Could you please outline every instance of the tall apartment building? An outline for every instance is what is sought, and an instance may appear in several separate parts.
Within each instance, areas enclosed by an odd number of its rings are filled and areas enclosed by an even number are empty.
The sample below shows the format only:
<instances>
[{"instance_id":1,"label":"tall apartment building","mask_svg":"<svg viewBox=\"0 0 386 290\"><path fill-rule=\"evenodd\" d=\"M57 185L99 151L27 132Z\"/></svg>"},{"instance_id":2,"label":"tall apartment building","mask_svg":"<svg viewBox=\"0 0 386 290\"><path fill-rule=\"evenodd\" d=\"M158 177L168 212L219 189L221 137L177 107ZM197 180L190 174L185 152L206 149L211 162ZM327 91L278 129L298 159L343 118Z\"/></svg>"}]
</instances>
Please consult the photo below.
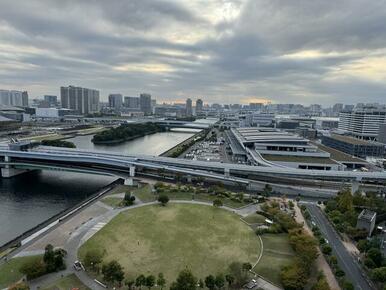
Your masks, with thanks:
<instances>
[{"instance_id":1,"label":"tall apartment building","mask_svg":"<svg viewBox=\"0 0 386 290\"><path fill-rule=\"evenodd\" d=\"M123 99L122 94L111 94L108 96L109 106L111 108L117 109L117 110L122 108L123 104Z\"/></svg>"},{"instance_id":2,"label":"tall apartment building","mask_svg":"<svg viewBox=\"0 0 386 290\"><path fill-rule=\"evenodd\" d=\"M192 101L189 97L186 101L186 116L192 116L193 112L192 107Z\"/></svg>"},{"instance_id":3,"label":"tall apartment building","mask_svg":"<svg viewBox=\"0 0 386 290\"><path fill-rule=\"evenodd\" d=\"M46 95L44 96L44 100L48 105L48 107L53 107L57 106L58 102L57 96L55 95Z\"/></svg>"},{"instance_id":4,"label":"tall apartment building","mask_svg":"<svg viewBox=\"0 0 386 290\"><path fill-rule=\"evenodd\" d=\"M84 88L80 87L69 86L67 87L61 87L61 102L62 108L73 110L80 114L86 114L95 113L99 112L99 91L97 90Z\"/></svg>"},{"instance_id":5,"label":"tall apartment building","mask_svg":"<svg viewBox=\"0 0 386 290\"><path fill-rule=\"evenodd\" d=\"M126 107L132 109L139 109L140 107L140 99L138 97L134 97L126 96L124 98L124 107Z\"/></svg>"},{"instance_id":6,"label":"tall apartment building","mask_svg":"<svg viewBox=\"0 0 386 290\"><path fill-rule=\"evenodd\" d=\"M200 114L203 110L203 103L202 99L197 99L196 102L196 110L195 108L196 114Z\"/></svg>"},{"instance_id":7,"label":"tall apartment building","mask_svg":"<svg viewBox=\"0 0 386 290\"><path fill-rule=\"evenodd\" d=\"M378 136L380 125L386 123L386 108L378 107L380 108L368 107L361 107L348 112L341 112L339 115L339 129L351 134L353 136L360 139L371 140L376 140Z\"/></svg>"},{"instance_id":8,"label":"tall apartment building","mask_svg":"<svg viewBox=\"0 0 386 290\"><path fill-rule=\"evenodd\" d=\"M140 110L146 115L150 115L152 112L151 100L151 96L152 95L143 93L141 94L140 95Z\"/></svg>"},{"instance_id":9,"label":"tall apartment building","mask_svg":"<svg viewBox=\"0 0 386 290\"><path fill-rule=\"evenodd\" d=\"M26 91L8 90L0 90L0 104L3 105L13 106L26 107L28 106L28 94Z\"/></svg>"}]
</instances>

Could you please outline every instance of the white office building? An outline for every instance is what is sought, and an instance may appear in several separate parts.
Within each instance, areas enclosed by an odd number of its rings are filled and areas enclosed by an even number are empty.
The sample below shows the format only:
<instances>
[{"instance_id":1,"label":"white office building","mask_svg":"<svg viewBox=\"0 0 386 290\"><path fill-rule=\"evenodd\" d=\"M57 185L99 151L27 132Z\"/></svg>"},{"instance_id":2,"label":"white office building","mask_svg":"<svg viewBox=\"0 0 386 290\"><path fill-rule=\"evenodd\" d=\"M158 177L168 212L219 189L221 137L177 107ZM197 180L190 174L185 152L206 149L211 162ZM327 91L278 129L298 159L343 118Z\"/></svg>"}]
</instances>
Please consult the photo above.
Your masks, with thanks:
<instances>
[{"instance_id":1,"label":"white office building","mask_svg":"<svg viewBox=\"0 0 386 290\"><path fill-rule=\"evenodd\" d=\"M380 124L386 124L386 108L382 107L377 108L371 107L361 107L349 112L341 112L339 115L339 124L338 128L343 131L348 133L359 139L372 140L376 140L379 133Z\"/></svg>"}]
</instances>

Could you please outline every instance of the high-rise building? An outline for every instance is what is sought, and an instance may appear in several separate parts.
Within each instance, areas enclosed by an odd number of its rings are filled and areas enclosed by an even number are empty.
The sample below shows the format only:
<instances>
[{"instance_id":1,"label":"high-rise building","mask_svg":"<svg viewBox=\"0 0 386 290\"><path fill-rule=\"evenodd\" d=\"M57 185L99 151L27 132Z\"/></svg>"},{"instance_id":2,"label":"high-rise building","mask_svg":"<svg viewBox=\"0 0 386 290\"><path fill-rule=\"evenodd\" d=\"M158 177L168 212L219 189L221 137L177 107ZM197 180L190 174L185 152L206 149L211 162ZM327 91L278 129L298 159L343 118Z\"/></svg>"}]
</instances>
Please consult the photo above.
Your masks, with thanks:
<instances>
[{"instance_id":1,"label":"high-rise building","mask_svg":"<svg viewBox=\"0 0 386 290\"><path fill-rule=\"evenodd\" d=\"M140 110L146 115L150 115L152 113L151 100L151 95L149 94L143 93L141 94L140 95Z\"/></svg>"},{"instance_id":2,"label":"high-rise building","mask_svg":"<svg viewBox=\"0 0 386 290\"><path fill-rule=\"evenodd\" d=\"M22 94L22 106L24 107L28 107L29 105L29 100L28 93L27 91L23 91Z\"/></svg>"},{"instance_id":3,"label":"high-rise building","mask_svg":"<svg viewBox=\"0 0 386 290\"><path fill-rule=\"evenodd\" d=\"M99 112L99 91L97 90L84 88L80 87L69 86L67 87L61 87L61 102L62 108L66 108L75 111L80 114L87 114Z\"/></svg>"},{"instance_id":4,"label":"high-rise building","mask_svg":"<svg viewBox=\"0 0 386 290\"><path fill-rule=\"evenodd\" d=\"M186 101L186 116L192 116L193 111L192 110L192 101L189 97Z\"/></svg>"},{"instance_id":5,"label":"high-rise building","mask_svg":"<svg viewBox=\"0 0 386 290\"><path fill-rule=\"evenodd\" d=\"M111 108L113 108L117 110L121 109L123 105L123 99L122 94L111 94L108 96L109 106Z\"/></svg>"},{"instance_id":6,"label":"high-rise building","mask_svg":"<svg viewBox=\"0 0 386 290\"><path fill-rule=\"evenodd\" d=\"M196 114L198 114L202 113L203 107L203 103L202 99L197 99L196 102L196 107L195 111L196 109Z\"/></svg>"},{"instance_id":7,"label":"high-rise building","mask_svg":"<svg viewBox=\"0 0 386 290\"><path fill-rule=\"evenodd\" d=\"M332 109L334 114L335 113L340 113L343 109L344 105L341 103L337 103L335 104L334 105Z\"/></svg>"},{"instance_id":8,"label":"high-rise building","mask_svg":"<svg viewBox=\"0 0 386 290\"><path fill-rule=\"evenodd\" d=\"M58 103L58 100L56 95L46 95L44 96L44 100L48 105L48 107L56 107Z\"/></svg>"},{"instance_id":9,"label":"high-rise building","mask_svg":"<svg viewBox=\"0 0 386 290\"><path fill-rule=\"evenodd\" d=\"M378 107L380 108L368 107L362 107L356 108L350 112L346 112L344 111L339 114L339 124L338 128L360 139L370 140L374 140L378 137L380 126L380 124L386 124L386 108Z\"/></svg>"},{"instance_id":10,"label":"high-rise building","mask_svg":"<svg viewBox=\"0 0 386 290\"><path fill-rule=\"evenodd\" d=\"M139 109L140 107L140 99L138 97L134 97L126 96L124 98L124 107L130 108L133 109Z\"/></svg>"},{"instance_id":11,"label":"high-rise building","mask_svg":"<svg viewBox=\"0 0 386 290\"><path fill-rule=\"evenodd\" d=\"M0 104L5 105L12 106L27 107L28 105L28 95L27 91L7 90L0 90Z\"/></svg>"}]
</instances>

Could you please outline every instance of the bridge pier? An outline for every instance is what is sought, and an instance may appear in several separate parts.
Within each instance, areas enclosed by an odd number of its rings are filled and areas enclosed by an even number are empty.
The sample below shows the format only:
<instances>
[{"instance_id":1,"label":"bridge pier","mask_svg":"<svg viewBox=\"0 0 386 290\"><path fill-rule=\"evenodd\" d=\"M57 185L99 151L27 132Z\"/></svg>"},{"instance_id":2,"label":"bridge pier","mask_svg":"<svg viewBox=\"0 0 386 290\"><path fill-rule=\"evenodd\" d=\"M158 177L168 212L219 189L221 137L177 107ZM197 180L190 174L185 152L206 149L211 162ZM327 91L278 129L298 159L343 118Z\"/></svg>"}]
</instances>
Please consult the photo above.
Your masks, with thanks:
<instances>
[{"instance_id":1,"label":"bridge pier","mask_svg":"<svg viewBox=\"0 0 386 290\"><path fill-rule=\"evenodd\" d=\"M28 171L29 170L17 169L15 168L10 165L8 165L6 164L4 168L1 168L1 176L4 178L10 178L17 175L22 174ZM11 160L12 159L8 156L5 156L4 159L5 162L10 162Z\"/></svg>"},{"instance_id":2,"label":"bridge pier","mask_svg":"<svg viewBox=\"0 0 386 290\"><path fill-rule=\"evenodd\" d=\"M227 177L231 176L230 175L230 169L228 168L224 168L224 175Z\"/></svg>"},{"instance_id":3,"label":"bridge pier","mask_svg":"<svg viewBox=\"0 0 386 290\"><path fill-rule=\"evenodd\" d=\"M130 166L129 169L129 177L126 178L124 182L124 185L132 186L134 185L133 178L135 175L135 166Z\"/></svg>"},{"instance_id":4,"label":"bridge pier","mask_svg":"<svg viewBox=\"0 0 386 290\"><path fill-rule=\"evenodd\" d=\"M359 190L359 186L360 184L358 180L354 180L356 181L352 181L351 186L351 193L353 194Z\"/></svg>"}]
</instances>

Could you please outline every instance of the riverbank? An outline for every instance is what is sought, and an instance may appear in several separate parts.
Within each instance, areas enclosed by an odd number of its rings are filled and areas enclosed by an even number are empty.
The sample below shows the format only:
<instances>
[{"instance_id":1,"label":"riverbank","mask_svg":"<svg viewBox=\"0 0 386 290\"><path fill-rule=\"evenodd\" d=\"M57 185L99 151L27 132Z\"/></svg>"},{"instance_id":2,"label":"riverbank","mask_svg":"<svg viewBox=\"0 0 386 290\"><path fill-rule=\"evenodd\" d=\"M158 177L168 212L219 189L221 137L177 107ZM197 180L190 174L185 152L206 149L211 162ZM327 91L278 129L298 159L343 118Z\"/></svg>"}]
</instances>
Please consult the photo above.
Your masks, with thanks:
<instances>
[{"instance_id":1,"label":"riverbank","mask_svg":"<svg viewBox=\"0 0 386 290\"><path fill-rule=\"evenodd\" d=\"M170 157L177 158L197 142L203 140L207 134L209 129L205 129L198 132L189 138L185 140L171 148L159 155L159 156L166 157Z\"/></svg>"}]
</instances>

